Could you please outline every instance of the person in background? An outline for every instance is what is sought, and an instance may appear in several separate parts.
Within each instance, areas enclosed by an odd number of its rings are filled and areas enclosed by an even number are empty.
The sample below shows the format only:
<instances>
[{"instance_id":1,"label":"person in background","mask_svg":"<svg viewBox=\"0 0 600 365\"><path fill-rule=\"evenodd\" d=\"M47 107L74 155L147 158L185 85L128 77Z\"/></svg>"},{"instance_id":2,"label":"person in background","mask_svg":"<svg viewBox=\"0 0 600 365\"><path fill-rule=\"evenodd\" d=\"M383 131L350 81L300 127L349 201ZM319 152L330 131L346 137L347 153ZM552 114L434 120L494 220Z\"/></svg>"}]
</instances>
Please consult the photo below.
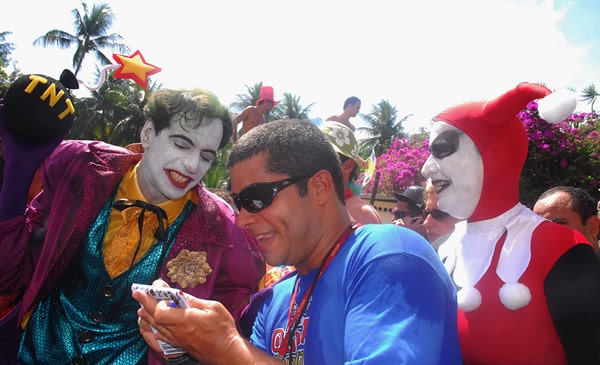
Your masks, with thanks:
<instances>
[{"instance_id":1,"label":"person in background","mask_svg":"<svg viewBox=\"0 0 600 365\"><path fill-rule=\"evenodd\" d=\"M553 222L571 227L584 235L593 246L597 252L599 251L598 240L598 236L600 229L600 220L598 217L597 204L589 193L583 189L571 186L557 186L547 190L540 195L533 208L535 213Z\"/></svg>"},{"instance_id":2,"label":"person in background","mask_svg":"<svg viewBox=\"0 0 600 365\"><path fill-rule=\"evenodd\" d=\"M163 339L187 350L190 356L205 364L363 364L462 364L457 337L455 290L439 258L428 242L414 231L389 224L354 225L344 203L344 183L337 153L318 127L308 121L275 121L254 128L234 145L228 159L234 200L240 211L236 224L250 232L260 243L259 247L270 265L293 265L297 271L255 296L247 313L255 314L249 342L236 328L233 319L220 303L188 297L191 308L172 308L164 301L158 302L140 290L132 294L143 305L139 312L141 330L151 346L156 347L156 339ZM152 343L150 324L160 329Z\"/></svg>"},{"instance_id":3,"label":"person in background","mask_svg":"<svg viewBox=\"0 0 600 365\"><path fill-rule=\"evenodd\" d=\"M262 86L260 90L260 96L256 103L256 106L248 106L232 120L232 126L233 134L232 132L233 143L236 143L238 139L238 125L241 121L242 125L240 135L243 135L253 128L266 122L265 114L272 110L278 103L274 100L274 91L272 86Z\"/></svg>"},{"instance_id":4,"label":"person in background","mask_svg":"<svg viewBox=\"0 0 600 365\"><path fill-rule=\"evenodd\" d=\"M231 193L229 190L220 188L209 188L208 190L216 196L224 201L237 213L237 208L234 203L231 197Z\"/></svg>"},{"instance_id":5,"label":"person in background","mask_svg":"<svg viewBox=\"0 0 600 365\"><path fill-rule=\"evenodd\" d=\"M161 364L159 352L150 351L137 328L137 302L131 298L131 284L149 284L159 277L173 287L184 289L198 297L220 301L236 323L264 271L264 261L255 238L235 225L236 214L226 203L201 186L200 181L213 162L218 150L228 144L231 134L231 119L227 110L212 93L204 90L185 91L164 89L151 95L144 111L146 120L140 134L141 143L125 148L98 141L56 140L38 145L25 142L6 128L0 111L0 130L2 137L2 151L6 162L0 200L0 297L18 296L14 325L22 325L19 355L19 364ZM26 205L29 182L40 165L43 187L30 204ZM16 359L2 358L2 364L16 363Z\"/></svg>"},{"instance_id":6,"label":"person in background","mask_svg":"<svg viewBox=\"0 0 600 365\"><path fill-rule=\"evenodd\" d=\"M321 130L330 142L340 158L342 171L345 187L345 196L346 206L351 216L355 221L363 224L367 224L371 223L378 224L382 223L380 215L374 206L361 198L362 186L355 182L361 172L357 162L358 152L358 144L354 134L351 129L344 125L337 122L326 122L321 125Z\"/></svg>"},{"instance_id":7,"label":"person in background","mask_svg":"<svg viewBox=\"0 0 600 365\"><path fill-rule=\"evenodd\" d=\"M332 121L340 123L348 127L354 132L356 127L350 122L350 118L354 117L359 113L361 106L361 101L358 97L354 96L350 96L344 101L343 108L343 112L338 115L333 115L327 118L326 121Z\"/></svg>"},{"instance_id":8,"label":"person in background","mask_svg":"<svg viewBox=\"0 0 600 365\"><path fill-rule=\"evenodd\" d=\"M431 180L427 180L423 195L424 196L425 206L424 213L425 219L423 223L428 238L433 247L437 251L440 246L449 236L454 230L456 224L462 220L460 220L451 216L447 213L439 209L438 202L437 188L433 184Z\"/></svg>"},{"instance_id":9,"label":"person in background","mask_svg":"<svg viewBox=\"0 0 600 365\"><path fill-rule=\"evenodd\" d=\"M401 193L395 193L396 205L392 211L393 219L392 224L405 227L413 230L417 232L427 239L428 239L425 227L423 225L424 219L424 210L425 206L424 201L424 187L420 186L409 186Z\"/></svg>"}]
</instances>

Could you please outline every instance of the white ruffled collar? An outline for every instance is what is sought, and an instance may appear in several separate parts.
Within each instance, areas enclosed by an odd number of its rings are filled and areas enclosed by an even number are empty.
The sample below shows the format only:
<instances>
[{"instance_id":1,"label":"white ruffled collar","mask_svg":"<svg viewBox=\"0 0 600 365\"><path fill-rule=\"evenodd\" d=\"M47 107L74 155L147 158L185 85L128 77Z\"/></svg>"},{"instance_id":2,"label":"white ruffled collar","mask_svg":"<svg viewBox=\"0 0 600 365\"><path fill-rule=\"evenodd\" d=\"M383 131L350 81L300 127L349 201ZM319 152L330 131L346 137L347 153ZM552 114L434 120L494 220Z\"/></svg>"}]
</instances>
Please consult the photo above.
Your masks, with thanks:
<instances>
[{"instance_id":1,"label":"white ruffled collar","mask_svg":"<svg viewBox=\"0 0 600 365\"><path fill-rule=\"evenodd\" d=\"M458 304L461 309L466 312L475 310L480 306L482 298L475 286L488 270L498 241L506 231L507 235L502 248L496 269L497 276L505 283L499 291L500 300L505 307L512 310L517 310L527 305L532 298L529 289L519 281L529 264L531 256L531 238L534 230L544 219L540 217L518 202L514 207L497 217L488 220L476 222L469 222L465 221L457 223L454 231L445 243L438 249L439 255L455 283L460 289L457 294Z\"/></svg>"}]
</instances>

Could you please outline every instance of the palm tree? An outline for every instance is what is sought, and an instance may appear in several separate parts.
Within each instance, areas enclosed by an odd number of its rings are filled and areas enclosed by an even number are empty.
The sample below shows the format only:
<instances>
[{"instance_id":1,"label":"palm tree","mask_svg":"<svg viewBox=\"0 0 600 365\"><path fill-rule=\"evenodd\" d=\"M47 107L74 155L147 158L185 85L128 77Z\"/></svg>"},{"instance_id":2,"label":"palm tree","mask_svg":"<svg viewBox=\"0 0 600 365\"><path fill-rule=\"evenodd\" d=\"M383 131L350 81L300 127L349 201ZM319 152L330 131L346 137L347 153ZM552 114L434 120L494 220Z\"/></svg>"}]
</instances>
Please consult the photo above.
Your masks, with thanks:
<instances>
[{"instance_id":1,"label":"palm tree","mask_svg":"<svg viewBox=\"0 0 600 365\"><path fill-rule=\"evenodd\" d=\"M210 168L205 174L202 179L202 183L205 187L209 188L224 189L228 189L229 179L229 172L226 166L226 162L232 145L231 142L228 146L218 151L217 150L217 155Z\"/></svg>"},{"instance_id":2,"label":"palm tree","mask_svg":"<svg viewBox=\"0 0 600 365\"><path fill-rule=\"evenodd\" d=\"M72 13L74 17L75 34L71 34L65 31L56 29L52 30L41 36L34 41L34 46L40 45L45 46L56 46L62 49L77 46L73 58L74 75L77 75L81 68L84 58L89 53L93 53L102 66L113 62L101 52L101 49L106 49L116 50L122 53L129 52L129 48L120 42L123 38L117 34L107 34L113 23L113 15L112 10L108 4L93 5L91 11L88 11L88 6L82 2L83 14L77 9L73 9Z\"/></svg>"},{"instance_id":3,"label":"palm tree","mask_svg":"<svg viewBox=\"0 0 600 365\"><path fill-rule=\"evenodd\" d=\"M256 103L260 97L260 90L262 86L262 82L258 82L251 86L245 85L247 92L246 94L237 94L236 96L237 100L230 104L230 108L234 109L235 112L240 112L247 107L252 105L256 105Z\"/></svg>"},{"instance_id":4,"label":"palm tree","mask_svg":"<svg viewBox=\"0 0 600 365\"><path fill-rule=\"evenodd\" d=\"M6 38L13 32L5 31L0 33L0 67L5 67L9 63L11 58L10 55L15 48L15 44L7 41Z\"/></svg>"},{"instance_id":5,"label":"palm tree","mask_svg":"<svg viewBox=\"0 0 600 365\"><path fill-rule=\"evenodd\" d=\"M15 48L14 44L6 41L6 37L13 33L6 31L4 32L0 32L0 98L4 95L10 86L12 81L8 74L6 72L5 67L7 66L11 59L10 55ZM0 187L2 183L4 165L4 161L1 149L0 152Z\"/></svg>"},{"instance_id":6,"label":"palm tree","mask_svg":"<svg viewBox=\"0 0 600 365\"><path fill-rule=\"evenodd\" d=\"M147 97L153 92L159 89L160 85L154 83L150 85L147 91L140 86L123 79L114 79L110 74L103 85L97 90L92 92L91 96L74 100L75 114L75 119L69 139L85 139L100 140L122 146L139 141L139 135L144 122L143 109L147 101Z\"/></svg>"},{"instance_id":7,"label":"palm tree","mask_svg":"<svg viewBox=\"0 0 600 365\"><path fill-rule=\"evenodd\" d=\"M288 92L283 92L284 100L278 104L272 113L275 119L309 119L309 114L310 110L315 103L314 102L305 107L302 107L299 102L301 97L292 94Z\"/></svg>"},{"instance_id":8,"label":"palm tree","mask_svg":"<svg viewBox=\"0 0 600 365\"><path fill-rule=\"evenodd\" d=\"M377 156L381 155L385 151L389 148L394 138L403 138L407 136L403 131L403 122L413 114L407 115L397 122L397 109L386 100L381 100L379 103L373 106L370 114L366 115L361 115L365 120L368 127L361 127L357 129L366 133L369 137L362 140L361 145L361 149L369 150L374 149Z\"/></svg>"},{"instance_id":9,"label":"palm tree","mask_svg":"<svg viewBox=\"0 0 600 365\"><path fill-rule=\"evenodd\" d=\"M10 86L12 82L17 77L18 71L13 71L12 75L7 74L6 69L11 60L11 53L15 48L15 44L7 41L6 38L9 35L13 33L6 31L4 32L0 32L0 97L4 95Z\"/></svg>"},{"instance_id":10,"label":"palm tree","mask_svg":"<svg viewBox=\"0 0 600 365\"><path fill-rule=\"evenodd\" d=\"M583 89L581 101L587 101L589 105L590 103L591 105L591 112L595 114L594 108L594 104L597 98L600 94L596 89L594 84L591 84Z\"/></svg>"}]
</instances>

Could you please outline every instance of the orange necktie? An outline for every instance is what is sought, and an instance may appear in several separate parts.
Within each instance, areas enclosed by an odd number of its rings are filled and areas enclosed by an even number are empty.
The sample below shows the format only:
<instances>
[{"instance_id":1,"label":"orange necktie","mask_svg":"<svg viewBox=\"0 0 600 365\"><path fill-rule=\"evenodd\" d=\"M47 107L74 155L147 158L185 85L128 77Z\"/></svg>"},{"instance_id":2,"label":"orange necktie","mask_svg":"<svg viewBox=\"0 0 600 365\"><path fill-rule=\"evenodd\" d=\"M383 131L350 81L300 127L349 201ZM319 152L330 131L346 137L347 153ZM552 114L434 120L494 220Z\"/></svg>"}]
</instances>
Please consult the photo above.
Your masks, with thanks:
<instances>
[{"instance_id":1,"label":"orange necktie","mask_svg":"<svg viewBox=\"0 0 600 365\"><path fill-rule=\"evenodd\" d=\"M107 272L111 278L118 276L127 270L144 255L157 239L153 236L158 226L158 219L156 214L150 211L145 210L142 226L142 238L140 240L139 217L143 209L136 206L132 206L126 208L121 211L123 218L123 225L119 228L111 242L106 242L104 248L104 261Z\"/></svg>"}]
</instances>

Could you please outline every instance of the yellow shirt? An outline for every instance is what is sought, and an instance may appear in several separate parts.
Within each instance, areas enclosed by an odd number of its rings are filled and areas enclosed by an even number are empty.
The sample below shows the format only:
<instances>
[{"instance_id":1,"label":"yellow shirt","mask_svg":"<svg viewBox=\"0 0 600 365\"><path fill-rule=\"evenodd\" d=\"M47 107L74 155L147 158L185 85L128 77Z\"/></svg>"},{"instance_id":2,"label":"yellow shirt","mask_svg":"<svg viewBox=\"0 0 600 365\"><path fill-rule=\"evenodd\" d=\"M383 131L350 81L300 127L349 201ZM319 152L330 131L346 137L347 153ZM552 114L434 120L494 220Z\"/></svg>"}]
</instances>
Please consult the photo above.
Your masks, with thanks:
<instances>
[{"instance_id":1,"label":"yellow shirt","mask_svg":"<svg viewBox=\"0 0 600 365\"><path fill-rule=\"evenodd\" d=\"M129 269L132 263L140 259L156 241L154 233L158 223L155 213L146 212L144 219L143 238L137 255L134 261L132 261L139 239L139 231L136 217L129 225L124 226L126 211L134 208L129 208L122 211L112 208L103 249L104 260L107 271L112 279ZM145 201L147 200L142 193L137 182L137 174L138 162L123 178L118 188L115 200L123 198ZM166 213L169 225L178 217L188 200L198 201L196 196L191 189L183 197L158 204ZM126 227L123 232L119 232L122 227ZM139 211L136 216L139 216Z\"/></svg>"}]
</instances>

